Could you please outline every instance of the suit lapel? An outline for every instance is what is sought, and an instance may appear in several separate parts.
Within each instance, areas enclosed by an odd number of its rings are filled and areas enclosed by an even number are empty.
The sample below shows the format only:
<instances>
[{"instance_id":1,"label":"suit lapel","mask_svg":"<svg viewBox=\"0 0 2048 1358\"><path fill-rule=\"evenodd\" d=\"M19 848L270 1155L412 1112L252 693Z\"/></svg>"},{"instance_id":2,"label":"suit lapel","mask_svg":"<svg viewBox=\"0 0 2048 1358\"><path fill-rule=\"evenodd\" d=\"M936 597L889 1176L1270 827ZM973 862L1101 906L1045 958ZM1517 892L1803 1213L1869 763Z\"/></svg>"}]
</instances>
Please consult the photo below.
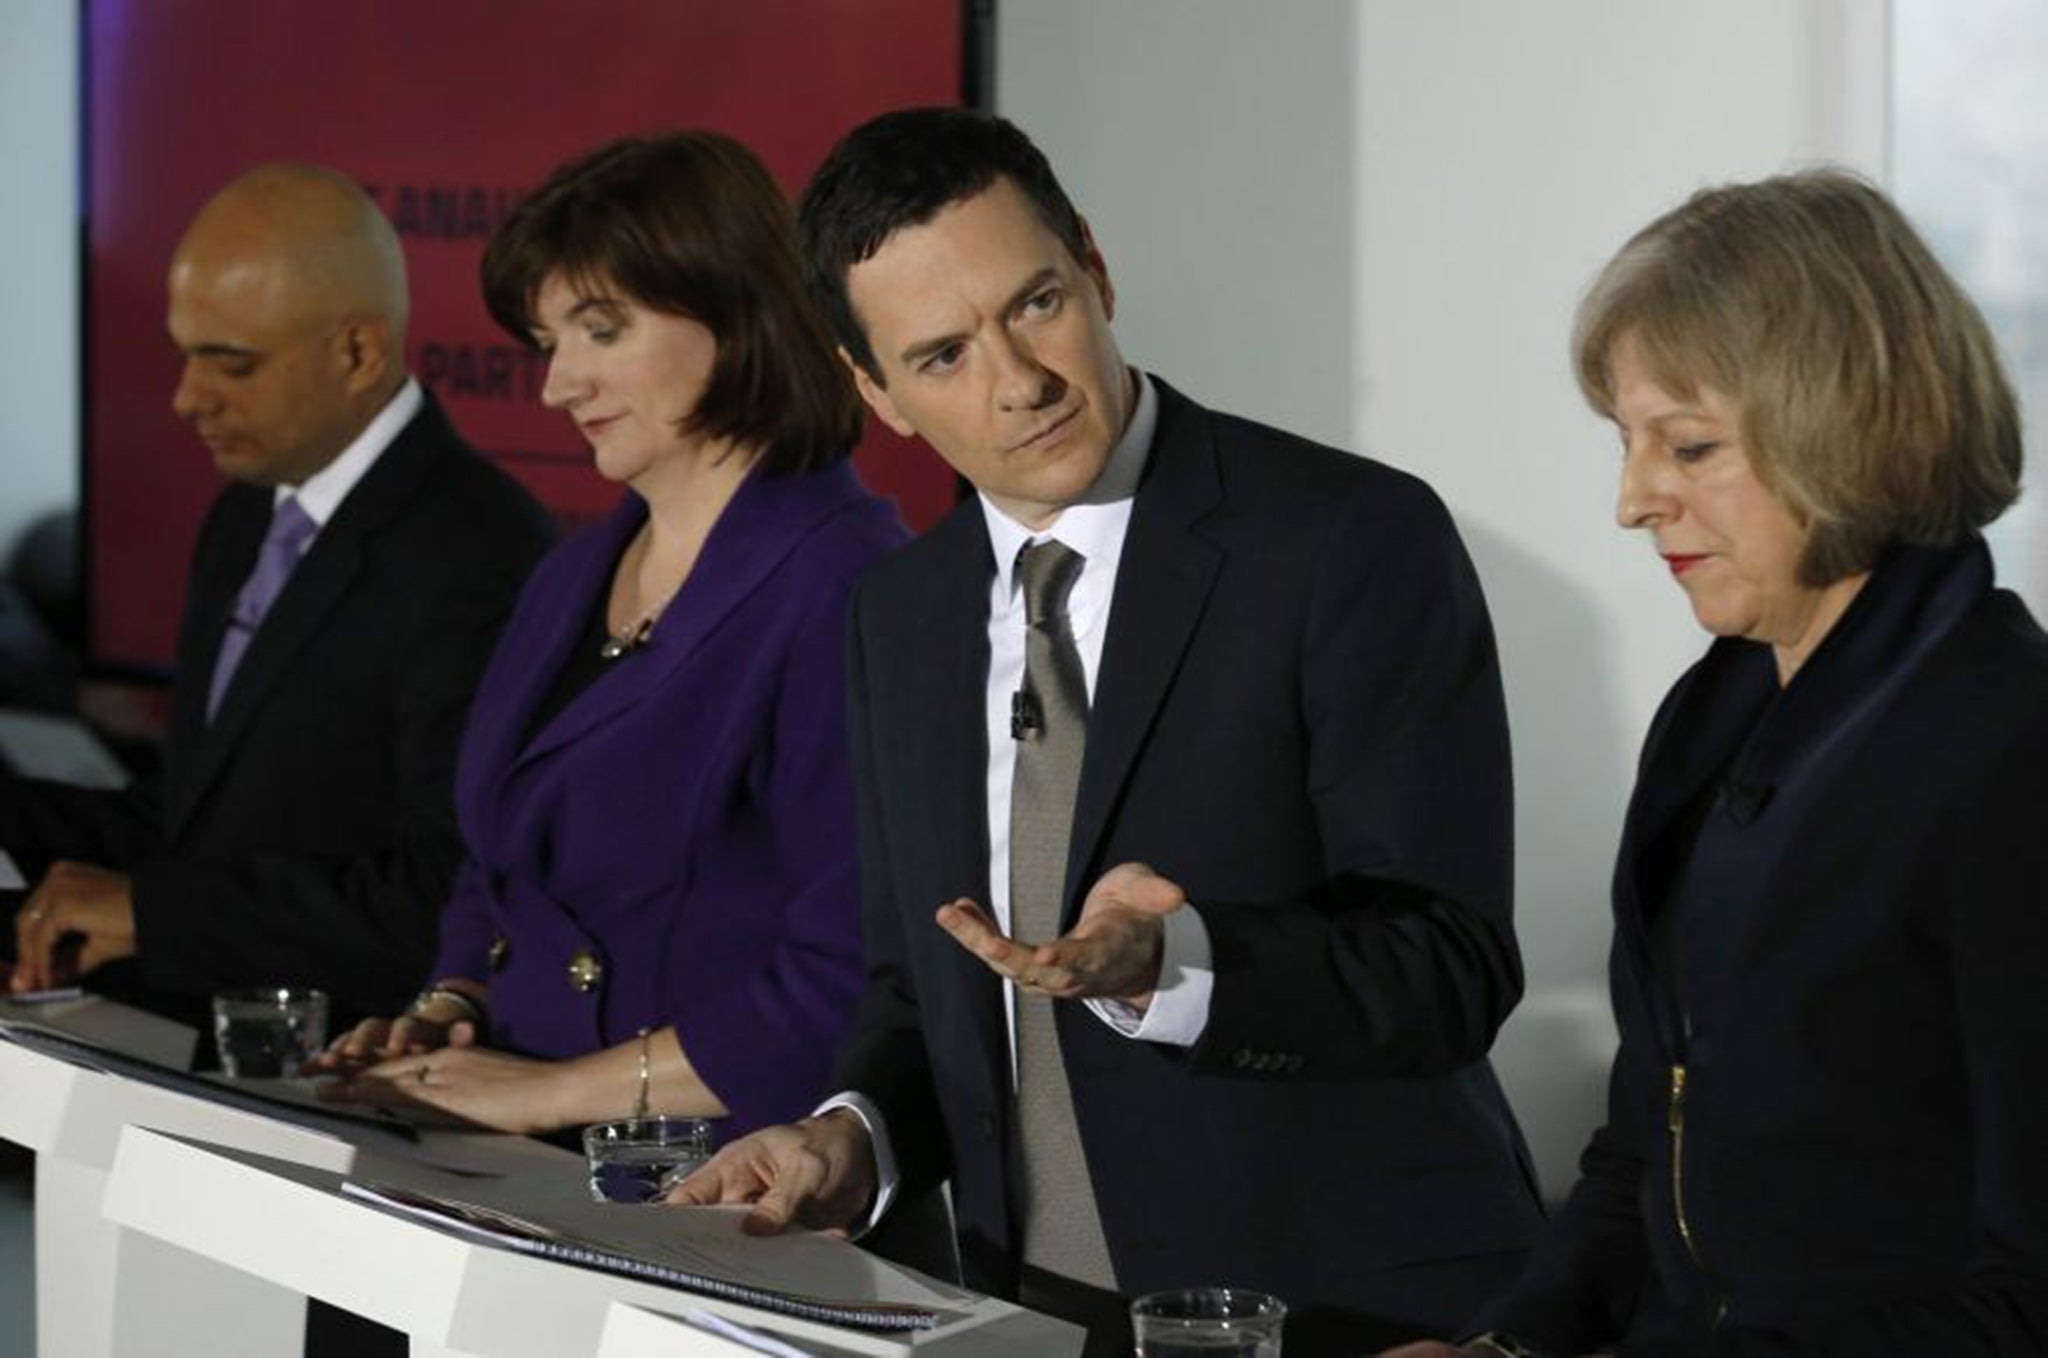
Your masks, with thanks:
<instances>
[{"instance_id":1,"label":"suit lapel","mask_svg":"<svg viewBox=\"0 0 2048 1358\"><path fill-rule=\"evenodd\" d=\"M474 744L480 768L491 770L489 785L493 793L502 788L522 756L534 715L584 635L589 613L607 594L610 576L623 548L645 519L644 501L629 493L600 521L560 546L548 566L536 574L544 584L528 591L506 626L487 671L482 691L491 695L474 702L466 742Z\"/></svg>"},{"instance_id":2,"label":"suit lapel","mask_svg":"<svg viewBox=\"0 0 2048 1358\"><path fill-rule=\"evenodd\" d=\"M1768 674L1769 660L1748 642L1718 640L1673 696L1641 763L1637 790L1625 818L1623 854L1621 860L1623 902L1641 926L1660 905L1671 884L1652 869L1666 857L1660 848L1686 811L1724 769L1776 690Z\"/></svg>"},{"instance_id":3,"label":"suit lapel","mask_svg":"<svg viewBox=\"0 0 2048 1358\"><path fill-rule=\"evenodd\" d=\"M1726 768L1775 689L1768 653L1750 643L1724 639L1683 679L1653 729L1638 772L1637 787L1627 811L1615 873L1617 938L1628 954L1668 1060L1683 1051L1683 1019L1653 942L1654 916L1667 905L1692 844L1673 840L1694 820L1688 813Z\"/></svg>"},{"instance_id":4,"label":"suit lapel","mask_svg":"<svg viewBox=\"0 0 2048 1358\"><path fill-rule=\"evenodd\" d=\"M361 566L365 542L407 503L454 435L431 398L357 483L315 539L253 637L212 722L204 723L204 701L225 620L225 605L210 632L211 649L198 659L205 672L182 676L186 700L199 703L192 764L167 802L166 835L175 838L222 770L256 714L288 673L293 660L347 593Z\"/></svg>"},{"instance_id":5,"label":"suit lapel","mask_svg":"<svg viewBox=\"0 0 2048 1358\"><path fill-rule=\"evenodd\" d=\"M684 585L664 611L643 652L609 670L562 708L520 755L521 766L571 742L643 701L696 655L704 640L768 580L815 526L845 507L858 493L851 468L844 462L814 474L769 478L750 474L719 517ZM627 540L646 517L645 503L632 495L629 516L580 605L592 608ZM561 661L536 680L542 686L552 683Z\"/></svg>"},{"instance_id":6,"label":"suit lapel","mask_svg":"<svg viewBox=\"0 0 2048 1358\"><path fill-rule=\"evenodd\" d=\"M993 563L980 501L970 497L917 546L933 555L884 637L869 640L888 646L887 674L894 694L870 696L870 708L885 701L898 717L881 728L917 747L887 764L908 772L901 831L921 838L939 888L988 903L989 867L985 700L989 662L988 612ZM989 1071L992 1089L1007 1089L1008 1039L1001 981L978 958L942 935L930 916L943 900L901 902L905 930L925 932L952 981L966 997L975 1046Z\"/></svg>"},{"instance_id":7,"label":"suit lapel","mask_svg":"<svg viewBox=\"0 0 2048 1358\"><path fill-rule=\"evenodd\" d=\"M1154 377L1160 401L1159 422L1144 477L1137 492L1118 571L1101 666L1091 710L1068 859L1063 929L1072 926L1087 884L1083 879L1100 848L1113 810L1154 727L1155 721L1196 629L1224 557L1221 548L1195 531L1199 521L1221 499L1221 486L1207 413Z\"/></svg>"},{"instance_id":8,"label":"suit lapel","mask_svg":"<svg viewBox=\"0 0 2048 1358\"><path fill-rule=\"evenodd\" d=\"M185 771L195 767L199 751L208 736L206 708L212 674L237 592L255 564L270 514L270 492L257 486L231 485L223 491L218 526L208 525L214 540L206 545L195 562L177 656L178 683L174 687L167 763L174 776L167 782L164 814L167 826L183 822L191 780Z\"/></svg>"}]
</instances>

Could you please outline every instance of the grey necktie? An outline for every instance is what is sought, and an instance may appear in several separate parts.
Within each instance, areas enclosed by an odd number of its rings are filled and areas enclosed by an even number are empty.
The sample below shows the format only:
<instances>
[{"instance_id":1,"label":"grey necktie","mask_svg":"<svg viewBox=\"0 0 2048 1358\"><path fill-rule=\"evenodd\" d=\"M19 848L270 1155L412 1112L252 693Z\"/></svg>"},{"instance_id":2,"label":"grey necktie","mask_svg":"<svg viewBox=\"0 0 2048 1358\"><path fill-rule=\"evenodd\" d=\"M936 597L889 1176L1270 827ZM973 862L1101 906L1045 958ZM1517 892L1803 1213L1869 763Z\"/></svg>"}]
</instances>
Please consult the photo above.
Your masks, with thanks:
<instances>
[{"instance_id":1,"label":"grey necktie","mask_svg":"<svg viewBox=\"0 0 2048 1358\"><path fill-rule=\"evenodd\" d=\"M1083 559L1059 542L1047 541L1024 549L1018 561L1027 614L1024 714L1019 722L1011 801L1010 894L1012 935L1037 944L1058 936L1076 793L1086 741L1087 699L1084 673L1068 622L1065 600ZM1055 1023L1054 1000L1019 993L1017 1003L1018 1100L1024 1174L1024 1251L1026 1264L1098 1287L1115 1289L1115 1278L1087 1170Z\"/></svg>"}]
</instances>

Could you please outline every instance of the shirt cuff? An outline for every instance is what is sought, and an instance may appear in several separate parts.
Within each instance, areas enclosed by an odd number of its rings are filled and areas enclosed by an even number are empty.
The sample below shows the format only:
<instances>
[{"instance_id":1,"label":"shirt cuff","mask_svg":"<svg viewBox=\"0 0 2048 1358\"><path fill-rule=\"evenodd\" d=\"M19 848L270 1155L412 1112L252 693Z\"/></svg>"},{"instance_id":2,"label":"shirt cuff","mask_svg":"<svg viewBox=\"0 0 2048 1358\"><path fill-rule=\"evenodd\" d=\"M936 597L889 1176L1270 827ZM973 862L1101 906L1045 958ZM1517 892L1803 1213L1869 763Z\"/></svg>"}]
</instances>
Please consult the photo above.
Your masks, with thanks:
<instances>
[{"instance_id":1,"label":"shirt cuff","mask_svg":"<svg viewBox=\"0 0 2048 1358\"><path fill-rule=\"evenodd\" d=\"M1120 1034L1138 1040L1183 1047L1193 1047L1206 1028L1214 985L1211 941L1198 910L1189 904L1164 915L1160 982L1147 1009L1142 1012L1121 1000L1095 999L1084 1001L1095 1014Z\"/></svg>"},{"instance_id":2,"label":"shirt cuff","mask_svg":"<svg viewBox=\"0 0 2048 1358\"><path fill-rule=\"evenodd\" d=\"M865 1217L852 1232L852 1238L858 1239L874 1229L892 1205L900 1187L900 1179L891 1141L881 1112L871 1100L857 1092L845 1091L828 1098L815 1109L812 1117L821 1116L836 1109L847 1109L858 1117L868 1132L874 1158L875 1192L873 1205Z\"/></svg>"}]
</instances>

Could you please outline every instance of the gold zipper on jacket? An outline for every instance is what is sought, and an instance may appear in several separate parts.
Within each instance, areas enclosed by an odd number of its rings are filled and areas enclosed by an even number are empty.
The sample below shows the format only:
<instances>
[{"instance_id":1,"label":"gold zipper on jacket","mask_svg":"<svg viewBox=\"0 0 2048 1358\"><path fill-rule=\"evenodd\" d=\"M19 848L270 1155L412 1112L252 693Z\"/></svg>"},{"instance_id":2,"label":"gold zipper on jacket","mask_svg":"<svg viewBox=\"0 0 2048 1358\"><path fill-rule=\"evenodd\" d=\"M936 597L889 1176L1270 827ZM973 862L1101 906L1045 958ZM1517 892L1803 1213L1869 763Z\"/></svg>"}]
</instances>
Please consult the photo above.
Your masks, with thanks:
<instances>
[{"instance_id":1,"label":"gold zipper on jacket","mask_svg":"<svg viewBox=\"0 0 2048 1358\"><path fill-rule=\"evenodd\" d=\"M1672 1138L1671 1163L1671 1185L1677 1226L1688 1253L1697 1267L1704 1269L1686 1214L1683 1184L1684 1102L1687 1071L1683 1063L1671 1066L1668 1123Z\"/></svg>"},{"instance_id":2,"label":"gold zipper on jacket","mask_svg":"<svg viewBox=\"0 0 2048 1358\"><path fill-rule=\"evenodd\" d=\"M1676 1223L1689 1257L1708 1282L1715 1304L1711 1327L1717 1327L1726 1316L1727 1299L1719 1293L1701 1257L1686 1213L1683 1176L1685 1117L1684 1106L1687 1070L1683 1063L1671 1066L1668 1112L1668 1125L1672 1136L1671 1157L1671 1185Z\"/></svg>"}]
</instances>

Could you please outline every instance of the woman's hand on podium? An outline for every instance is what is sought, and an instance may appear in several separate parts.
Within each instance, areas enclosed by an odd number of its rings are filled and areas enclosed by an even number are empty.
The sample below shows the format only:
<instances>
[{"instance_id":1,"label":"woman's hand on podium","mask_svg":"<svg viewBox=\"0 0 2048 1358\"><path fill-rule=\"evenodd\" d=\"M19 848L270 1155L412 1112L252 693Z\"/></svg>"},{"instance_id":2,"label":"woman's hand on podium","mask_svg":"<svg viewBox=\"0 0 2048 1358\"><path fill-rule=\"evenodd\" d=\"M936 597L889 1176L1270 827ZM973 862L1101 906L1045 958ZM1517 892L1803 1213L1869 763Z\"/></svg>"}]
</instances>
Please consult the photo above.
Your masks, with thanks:
<instances>
[{"instance_id":1,"label":"woman's hand on podium","mask_svg":"<svg viewBox=\"0 0 2048 1358\"><path fill-rule=\"evenodd\" d=\"M321 1096L337 1102L361 1103L398 1110L429 1110L459 1122L510 1133L535 1134L620 1117L629 1109L701 1117L726 1117L731 1111L697 1073L671 1026L638 1035L635 1039L577 1057L560 1060L537 1059L492 1048L477 1041L473 1021L448 1022L448 1040L437 1047L403 1047L407 1030L394 1028L377 1048L380 1029L362 1024L368 1054L351 1065L328 1065L340 1078L320 1083ZM437 1016L425 996L413 1012L433 1020Z\"/></svg>"},{"instance_id":2,"label":"woman's hand on podium","mask_svg":"<svg viewBox=\"0 0 2048 1358\"><path fill-rule=\"evenodd\" d=\"M478 1040L477 1024L467 1015L410 1012L396 1017L365 1019L337 1038L306 1067L310 1073L345 1074L359 1072L382 1062L405 1056L424 1054L445 1047L473 1046Z\"/></svg>"},{"instance_id":3,"label":"woman's hand on podium","mask_svg":"<svg viewBox=\"0 0 2048 1358\"><path fill-rule=\"evenodd\" d=\"M504 1132L526 1134L550 1131L581 1121L575 1087L578 1062L537 1060L471 1044L450 1044L429 1051L407 1052L351 1072L320 1086L321 1097L337 1102L366 1104L400 1111L428 1109L463 1122Z\"/></svg>"}]
</instances>

